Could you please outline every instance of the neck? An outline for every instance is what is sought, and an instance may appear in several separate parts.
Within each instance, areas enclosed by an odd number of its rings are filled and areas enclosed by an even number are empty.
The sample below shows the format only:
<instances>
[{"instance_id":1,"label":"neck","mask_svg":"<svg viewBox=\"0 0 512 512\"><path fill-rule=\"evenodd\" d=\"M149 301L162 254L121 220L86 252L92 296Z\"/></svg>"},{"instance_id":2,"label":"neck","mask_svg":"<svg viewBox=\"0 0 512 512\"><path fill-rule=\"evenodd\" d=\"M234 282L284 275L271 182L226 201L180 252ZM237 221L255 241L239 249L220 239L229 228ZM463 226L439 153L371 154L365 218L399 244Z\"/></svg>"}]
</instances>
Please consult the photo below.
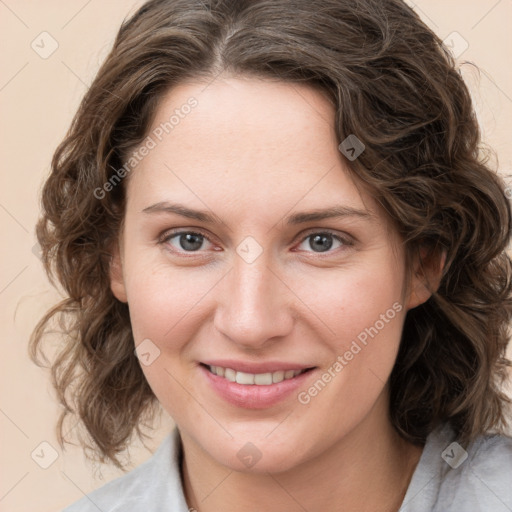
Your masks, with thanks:
<instances>
[{"instance_id":1,"label":"neck","mask_svg":"<svg viewBox=\"0 0 512 512\"><path fill-rule=\"evenodd\" d=\"M321 510L325 512L335 512L341 509L345 512L357 511L388 512L398 511L405 495L411 478L422 452L422 447L415 446L400 438L388 420L386 398L380 398L366 418L349 433L320 455L284 472L276 473L251 473L235 471L219 464L210 457L187 436L182 434L184 453L181 469L185 496L190 507L201 512L251 510L255 508L269 512L288 511Z\"/></svg>"}]
</instances>

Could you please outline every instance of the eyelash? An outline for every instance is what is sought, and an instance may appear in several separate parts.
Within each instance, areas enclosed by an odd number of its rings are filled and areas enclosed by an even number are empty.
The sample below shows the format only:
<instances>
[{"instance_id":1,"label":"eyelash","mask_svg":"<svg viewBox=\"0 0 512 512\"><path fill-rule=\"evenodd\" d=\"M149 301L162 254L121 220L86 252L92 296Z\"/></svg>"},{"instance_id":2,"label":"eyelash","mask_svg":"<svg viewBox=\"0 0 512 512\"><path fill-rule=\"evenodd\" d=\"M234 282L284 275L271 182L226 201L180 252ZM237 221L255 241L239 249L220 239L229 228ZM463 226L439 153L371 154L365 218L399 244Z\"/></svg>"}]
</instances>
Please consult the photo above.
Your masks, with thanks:
<instances>
[{"instance_id":1,"label":"eyelash","mask_svg":"<svg viewBox=\"0 0 512 512\"><path fill-rule=\"evenodd\" d=\"M200 230L195 231L181 230L171 230L164 233L159 237L158 242L163 245L168 244L171 239L180 235L188 234L199 235L206 239L209 243L213 244L209 236ZM301 238L299 245L303 243L306 240L314 235L330 235L341 243L346 247L349 247L354 245L352 241L347 237L343 237L330 230L326 229L327 230L314 231L310 231ZM181 255L186 254L192 255L184 257L193 257L194 253L198 253L201 251L189 251L177 250L173 248L171 252ZM323 254L332 254L339 250L343 250L343 247L337 249L325 251L325 253L319 252L317 253L310 251L319 256Z\"/></svg>"}]
</instances>

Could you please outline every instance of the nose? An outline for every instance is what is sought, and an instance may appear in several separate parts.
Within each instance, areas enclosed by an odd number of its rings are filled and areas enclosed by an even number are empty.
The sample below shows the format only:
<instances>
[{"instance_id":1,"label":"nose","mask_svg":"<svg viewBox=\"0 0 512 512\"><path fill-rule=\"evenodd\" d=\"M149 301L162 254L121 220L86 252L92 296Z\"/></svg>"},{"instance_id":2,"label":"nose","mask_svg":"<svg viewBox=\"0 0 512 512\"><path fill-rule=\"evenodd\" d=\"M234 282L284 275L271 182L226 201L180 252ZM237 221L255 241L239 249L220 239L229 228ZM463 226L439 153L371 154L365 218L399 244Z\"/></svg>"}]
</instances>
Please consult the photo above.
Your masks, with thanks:
<instances>
[{"instance_id":1,"label":"nose","mask_svg":"<svg viewBox=\"0 0 512 512\"><path fill-rule=\"evenodd\" d=\"M293 294L280 277L277 271L269 266L269 261L263 254L253 262L249 264L237 255L233 266L224 279L217 291L219 295L217 301L214 324L217 330L243 349L248 350L258 350L284 336L290 333L293 327L294 319L292 311L293 303L292 298Z\"/></svg>"}]
</instances>

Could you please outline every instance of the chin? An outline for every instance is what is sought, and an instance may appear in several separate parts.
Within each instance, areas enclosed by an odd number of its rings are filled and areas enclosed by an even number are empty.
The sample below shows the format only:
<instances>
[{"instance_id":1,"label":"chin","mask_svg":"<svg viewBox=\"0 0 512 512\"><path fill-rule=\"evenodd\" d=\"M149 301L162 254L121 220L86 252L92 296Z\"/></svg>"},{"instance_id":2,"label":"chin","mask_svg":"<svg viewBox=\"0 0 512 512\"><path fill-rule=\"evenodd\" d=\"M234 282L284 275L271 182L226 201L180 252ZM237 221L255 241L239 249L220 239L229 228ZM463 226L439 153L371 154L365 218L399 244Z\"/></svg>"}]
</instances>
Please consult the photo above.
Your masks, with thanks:
<instances>
[{"instance_id":1,"label":"chin","mask_svg":"<svg viewBox=\"0 0 512 512\"><path fill-rule=\"evenodd\" d=\"M218 463L231 470L243 473L254 474L277 473L286 471L300 464L306 456L306 447L303 441L297 440L291 435L287 435L283 428L283 436L279 437L271 434L268 438L264 438L270 430L265 430L264 435L260 432L254 436L248 433L237 435L232 439L219 442L211 439L205 439L206 445L202 445Z\"/></svg>"},{"instance_id":2,"label":"chin","mask_svg":"<svg viewBox=\"0 0 512 512\"><path fill-rule=\"evenodd\" d=\"M232 456L224 460L217 461L231 470L241 473L254 474L265 474L270 473L274 474L278 473L285 472L299 465L301 461L294 452L294 449L280 449L270 444L260 450L261 458L254 463L242 461L238 458L239 449L230 455ZM241 449L248 453L255 449L249 445ZM247 458L247 454L244 454L243 460Z\"/></svg>"}]
</instances>

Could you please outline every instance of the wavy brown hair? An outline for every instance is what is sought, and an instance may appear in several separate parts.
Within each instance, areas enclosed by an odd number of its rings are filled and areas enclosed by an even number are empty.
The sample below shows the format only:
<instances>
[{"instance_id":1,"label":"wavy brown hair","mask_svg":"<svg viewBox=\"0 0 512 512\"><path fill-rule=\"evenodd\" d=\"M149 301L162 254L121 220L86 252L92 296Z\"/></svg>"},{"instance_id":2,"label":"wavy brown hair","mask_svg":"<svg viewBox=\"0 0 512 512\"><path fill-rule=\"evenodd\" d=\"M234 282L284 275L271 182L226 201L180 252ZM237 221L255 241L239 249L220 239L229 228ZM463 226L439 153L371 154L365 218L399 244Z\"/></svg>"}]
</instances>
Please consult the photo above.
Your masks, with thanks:
<instances>
[{"instance_id":1,"label":"wavy brown hair","mask_svg":"<svg viewBox=\"0 0 512 512\"><path fill-rule=\"evenodd\" d=\"M51 365L52 381L63 409L57 427L59 443L69 442L62 433L65 417L74 414L85 429L82 444L103 462L108 459L122 469L118 456L145 421L149 426L159 406L136 357L127 305L113 297L109 281L110 248L117 238L124 214L126 177L105 193L105 185L125 163L130 151L144 140L161 97L172 87L188 80L213 81L220 73L308 84L323 92L335 108L335 131L340 142L352 133L366 145L363 154L346 164L386 211L404 241L408 265L420 248L447 252L441 283L427 302L407 312L398 356L390 378L390 419L401 437L420 445L438 424L449 420L463 444L490 430L506 431L509 400L501 390L511 364L506 358L511 310L511 262L506 252L511 230L511 212L503 181L489 164L468 90L452 55L412 9L398 0L151 0L123 22L111 50L80 105L68 133L55 151L42 194L42 215L36 227L44 265L52 284L61 284L67 298L47 312L35 328L30 343L31 358L40 365L41 345L54 323L64 339Z\"/></svg>"}]
</instances>

